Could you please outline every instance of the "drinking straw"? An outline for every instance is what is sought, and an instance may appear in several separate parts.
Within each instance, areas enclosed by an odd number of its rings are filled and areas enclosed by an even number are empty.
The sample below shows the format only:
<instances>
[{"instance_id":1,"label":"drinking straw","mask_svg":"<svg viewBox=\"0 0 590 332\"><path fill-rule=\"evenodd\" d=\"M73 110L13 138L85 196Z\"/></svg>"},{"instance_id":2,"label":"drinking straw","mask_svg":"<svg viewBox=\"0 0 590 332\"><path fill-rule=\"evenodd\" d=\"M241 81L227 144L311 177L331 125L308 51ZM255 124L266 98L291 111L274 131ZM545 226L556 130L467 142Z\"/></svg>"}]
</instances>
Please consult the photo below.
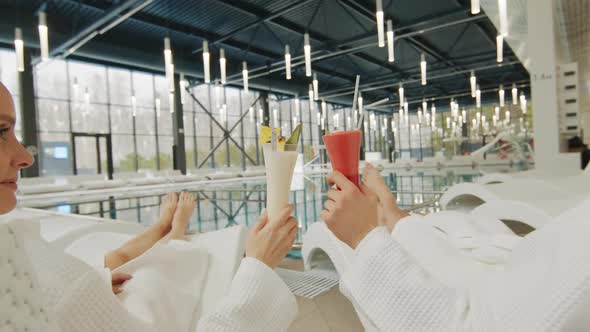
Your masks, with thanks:
<instances>
[{"instance_id":1,"label":"drinking straw","mask_svg":"<svg viewBox=\"0 0 590 332\"><path fill-rule=\"evenodd\" d=\"M360 75L356 75L355 87L353 99L352 109L353 113L355 111L357 107L357 103L358 97L359 87Z\"/></svg>"}]
</instances>

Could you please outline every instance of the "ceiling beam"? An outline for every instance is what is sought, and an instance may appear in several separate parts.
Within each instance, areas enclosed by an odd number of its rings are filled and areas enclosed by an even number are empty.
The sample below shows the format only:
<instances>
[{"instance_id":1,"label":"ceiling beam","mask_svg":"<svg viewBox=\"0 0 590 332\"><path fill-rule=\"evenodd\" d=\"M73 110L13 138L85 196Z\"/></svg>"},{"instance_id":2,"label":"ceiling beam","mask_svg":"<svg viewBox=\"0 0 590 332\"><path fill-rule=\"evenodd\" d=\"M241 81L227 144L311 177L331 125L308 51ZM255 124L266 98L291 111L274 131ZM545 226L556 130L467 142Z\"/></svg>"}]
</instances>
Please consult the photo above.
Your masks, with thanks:
<instances>
[{"instance_id":1,"label":"ceiling beam","mask_svg":"<svg viewBox=\"0 0 590 332\"><path fill-rule=\"evenodd\" d=\"M263 23L269 22L289 12L315 0L303 0L290 4L272 13L268 13L262 17L256 15L257 19L256 21L245 25L241 27L236 29L229 33L213 40L209 41L210 45L214 45L229 39L239 33L246 31L259 25ZM193 51L193 54L201 52L203 48L200 48Z\"/></svg>"},{"instance_id":2,"label":"ceiling beam","mask_svg":"<svg viewBox=\"0 0 590 332\"><path fill-rule=\"evenodd\" d=\"M329 50L340 50L341 48L334 45L338 42L332 40L327 36L320 32L314 31L279 17L275 17L273 20L269 20L268 23L296 34L302 35L306 32L310 32L310 38L311 40L321 44ZM229 8L239 11L243 13L258 18L260 21L265 16L269 16L273 14L264 9L247 3L227 0L216 0L216 1L225 5ZM404 76L408 76L397 66L389 63L385 60L381 60L365 54L361 55L354 53L352 55L372 64L384 67L393 72L397 72Z\"/></svg>"},{"instance_id":3,"label":"ceiling beam","mask_svg":"<svg viewBox=\"0 0 590 332\"><path fill-rule=\"evenodd\" d=\"M103 27L110 21L114 19L125 11L132 8L138 2L140 7L145 2L150 0L144 0L140 1L136 0L129 0L112 6L108 8L102 17L96 21L90 24L58 46L51 50L50 57L55 57L58 55L62 55L66 56L70 54L99 34L99 30Z\"/></svg>"}]
</instances>

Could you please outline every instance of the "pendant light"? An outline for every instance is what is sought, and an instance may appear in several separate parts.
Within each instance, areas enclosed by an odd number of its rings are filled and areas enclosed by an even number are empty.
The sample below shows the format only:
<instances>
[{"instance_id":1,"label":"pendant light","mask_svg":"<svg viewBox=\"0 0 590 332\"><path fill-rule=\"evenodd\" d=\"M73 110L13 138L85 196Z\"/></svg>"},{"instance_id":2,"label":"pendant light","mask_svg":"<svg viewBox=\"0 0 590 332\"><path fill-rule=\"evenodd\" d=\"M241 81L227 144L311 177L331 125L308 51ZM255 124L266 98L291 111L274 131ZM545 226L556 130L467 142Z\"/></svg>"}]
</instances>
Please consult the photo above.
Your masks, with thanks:
<instances>
[{"instance_id":1,"label":"pendant light","mask_svg":"<svg viewBox=\"0 0 590 332\"><path fill-rule=\"evenodd\" d=\"M505 105L505 92L502 84L501 86L500 84L498 92L499 97L499 101L500 107L504 107Z\"/></svg>"},{"instance_id":2,"label":"pendant light","mask_svg":"<svg viewBox=\"0 0 590 332\"><path fill-rule=\"evenodd\" d=\"M304 47L305 67L306 74L307 78L312 76L311 69L311 49L309 35L310 34L306 33L304 35Z\"/></svg>"},{"instance_id":3,"label":"pendant light","mask_svg":"<svg viewBox=\"0 0 590 332\"><path fill-rule=\"evenodd\" d=\"M378 43L378 47L384 47L385 45L384 30L384 14L383 9L382 0L376 0L376 19L377 23Z\"/></svg>"},{"instance_id":4,"label":"pendant light","mask_svg":"<svg viewBox=\"0 0 590 332\"><path fill-rule=\"evenodd\" d=\"M313 84L314 100L318 100L319 91L318 91L319 89L317 77L317 75L315 72L313 75L313 80L312 82Z\"/></svg>"},{"instance_id":5,"label":"pendant light","mask_svg":"<svg viewBox=\"0 0 590 332\"><path fill-rule=\"evenodd\" d=\"M522 113L525 114L527 113L527 102L526 98L524 94L521 94L520 97L520 105Z\"/></svg>"},{"instance_id":6,"label":"pendant light","mask_svg":"<svg viewBox=\"0 0 590 332\"><path fill-rule=\"evenodd\" d=\"M418 119L418 123L421 124L422 122L422 108L419 108L417 112Z\"/></svg>"},{"instance_id":7,"label":"pendant light","mask_svg":"<svg viewBox=\"0 0 590 332\"><path fill-rule=\"evenodd\" d=\"M474 99L476 96L476 77L473 70L472 70L470 75L470 79L471 95Z\"/></svg>"},{"instance_id":8,"label":"pendant light","mask_svg":"<svg viewBox=\"0 0 590 332\"><path fill-rule=\"evenodd\" d=\"M495 106L494 110L495 116L499 121L500 115L500 108L497 106Z\"/></svg>"},{"instance_id":9,"label":"pendant light","mask_svg":"<svg viewBox=\"0 0 590 332\"><path fill-rule=\"evenodd\" d=\"M360 93L359 91L359 95L357 100L357 104L359 112L359 116L361 114L363 114L363 98L361 94Z\"/></svg>"},{"instance_id":10,"label":"pendant light","mask_svg":"<svg viewBox=\"0 0 590 332\"><path fill-rule=\"evenodd\" d=\"M478 0L471 0L471 14L475 14L473 15L480 13L480 1Z\"/></svg>"},{"instance_id":11,"label":"pendant light","mask_svg":"<svg viewBox=\"0 0 590 332\"><path fill-rule=\"evenodd\" d=\"M156 115L158 119L159 118L161 114L161 101L159 96L155 98Z\"/></svg>"},{"instance_id":12,"label":"pendant light","mask_svg":"<svg viewBox=\"0 0 590 332\"><path fill-rule=\"evenodd\" d=\"M404 102L404 89L402 84L400 82L398 91L399 97L399 102L400 106L402 106Z\"/></svg>"},{"instance_id":13,"label":"pendant light","mask_svg":"<svg viewBox=\"0 0 590 332\"><path fill-rule=\"evenodd\" d=\"M221 84L224 85L226 84L226 61L225 52L223 48L221 49L220 50L220 58L219 60L220 64Z\"/></svg>"},{"instance_id":14,"label":"pendant light","mask_svg":"<svg viewBox=\"0 0 590 332\"><path fill-rule=\"evenodd\" d=\"M462 123L466 123L467 115L466 111L464 108L461 113L462 114L461 116L463 120Z\"/></svg>"},{"instance_id":15,"label":"pendant light","mask_svg":"<svg viewBox=\"0 0 590 332\"><path fill-rule=\"evenodd\" d=\"M499 23L500 25L500 34L503 36L508 36L508 27L507 6L507 1L505 0L498 0Z\"/></svg>"},{"instance_id":16,"label":"pendant light","mask_svg":"<svg viewBox=\"0 0 590 332\"><path fill-rule=\"evenodd\" d=\"M388 62L394 62L395 60L394 47L394 33L392 25L392 20L387 20L387 36L388 56Z\"/></svg>"},{"instance_id":17,"label":"pendant light","mask_svg":"<svg viewBox=\"0 0 590 332\"><path fill-rule=\"evenodd\" d=\"M39 11L39 22L38 27L40 44L41 56L42 61L45 61L49 59L49 48L48 33L48 29L46 17L46 13L43 11Z\"/></svg>"},{"instance_id":18,"label":"pendant light","mask_svg":"<svg viewBox=\"0 0 590 332\"><path fill-rule=\"evenodd\" d=\"M295 113L297 118L301 119L300 104L299 98L297 96L295 99Z\"/></svg>"},{"instance_id":19,"label":"pendant light","mask_svg":"<svg viewBox=\"0 0 590 332\"><path fill-rule=\"evenodd\" d=\"M312 110L316 109L314 107L314 101L313 88L312 84L309 84L308 89L308 94L310 106L310 110L314 111Z\"/></svg>"},{"instance_id":20,"label":"pendant light","mask_svg":"<svg viewBox=\"0 0 590 332\"><path fill-rule=\"evenodd\" d=\"M202 44L203 52L203 61L204 79L205 83L210 83L210 57L208 41L204 40Z\"/></svg>"},{"instance_id":21,"label":"pendant light","mask_svg":"<svg viewBox=\"0 0 590 332\"><path fill-rule=\"evenodd\" d=\"M242 69L243 83L244 91L247 93L249 91L248 84L248 73L247 64L244 60L243 63L243 71Z\"/></svg>"},{"instance_id":22,"label":"pendant light","mask_svg":"<svg viewBox=\"0 0 590 332\"><path fill-rule=\"evenodd\" d=\"M173 93L175 90L174 79L175 67L174 63L169 64L170 78L168 81L169 85L169 92Z\"/></svg>"},{"instance_id":23,"label":"pendant light","mask_svg":"<svg viewBox=\"0 0 590 332\"><path fill-rule=\"evenodd\" d=\"M22 31L21 28L15 28L15 37L14 42L16 55L17 65L17 71L20 72L24 72L25 68L24 59L24 43L22 35Z\"/></svg>"},{"instance_id":24,"label":"pendant light","mask_svg":"<svg viewBox=\"0 0 590 332\"><path fill-rule=\"evenodd\" d=\"M134 117L136 117L137 113L137 102L135 94L135 92L133 92L131 97L132 115Z\"/></svg>"},{"instance_id":25,"label":"pendant light","mask_svg":"<svg viewBox=\"0 0 590 332\"><path fill-rule=\"evenodd\" d=\"M500 33L496 38L497 45L497 62L499 63L503 62L503 37Z\"/></svg>"},{"instance_id":26,"label":"pendant light","mask_svg":"<svg viewBox=\"0 0 590 332\"><path fill-rule=\"evenodd\" d=\"M432 123L432 127L435 128L436 126L436 108L434 103L432 103L431 110Z\"/></svg>"},{"instance_id":27,"label":"pendant light","mask_svg":"<svg viewBox=\"0 0 590 332\"><path fill-rule=\"evenodd\" d=\"M510 123L510 116L511 118L510 114L511 115L510 111L507 110L505 113L505 121L508 123Z\"/></svg>"},{"instance_id":28,"label":"pendant light","mask_svg":"<svg viewBox=\"0 0 590 332\"><path fill-rule=\"evenodd\" d=\"M426 114L427 112L427 103L426 99L423 98L422 103L422 109Z\"/></svg>"},{"instance_id":29,"label":"pendant light","mask_svg":"<svg viewBox=\"0 0 590 332\"><path fill-rule=\"evenodd\" d=\"M477 85L476 92L476 106L477 108L481 108L481 89L480 91L479 85Z\"/></svg>"},{"instance_id":30,"label":"pendant light","mask_svg":"<svg viewBox=\"0 0 590 332\"><path fill-rule=\"evenodd\" d=\"M286 79L289 80L292 78L291 73L291 58L290 49L289 45L285 45L285 65L286 75Z\"/></svg>"},{"instance_id":31,"label":"pendant light","mask_svg":"<svg viewBox=\"0 0 590 332\"><path fill-rule=\"evenodd\" d=\"M424 53L422 53L421 56L420 66L421 70L421 83L422 85L426 85L427 83L426 75L427 65Z\"/></svg>"},{"instance_id":32,"label":"pendant light","mask_svg":"<svg viewBox=\"0 0 590 332\"><path fill-rule=\"evenodd\" d=\"M174 91L174 80L173 57L171 47L171 43L169 37L165 37L164 40L164 53L165 67L166 79L168 83L170 93Z\"/></svg>"},{"instance_id":33,"label":"pendant light","mask_svg":"<svg viewBox=\"0 0 590 332\"><path fill-rule=\"evenodd\" d=\"M175 93L171 92L169 94L169 102L170 112L172 115L175 111L175 105L174 94Z\"/></svg>"},{"instance_id":34,"label":"pendant light","mask_svg":"<svg viewBox=\"0 0 590 332\"><path fill-rule=\"evenodd\" d=\"M517 105L518 103L518 90L515 83L514 85L513 83L512 87L512 91L511 89L512 95L512 103L513 105Z\"/></svg>"},{"instance_id":35,"label":"pendant light","mask_svg":"<svg viewBox=\"0 0 590 332\"><path fill-rule=\"evenodd\" d=\"M250 123L254 123L254 118L255 112L253 107L249 107L248 111L249 113L249 119Z\"/></svg>"}]
</instances>

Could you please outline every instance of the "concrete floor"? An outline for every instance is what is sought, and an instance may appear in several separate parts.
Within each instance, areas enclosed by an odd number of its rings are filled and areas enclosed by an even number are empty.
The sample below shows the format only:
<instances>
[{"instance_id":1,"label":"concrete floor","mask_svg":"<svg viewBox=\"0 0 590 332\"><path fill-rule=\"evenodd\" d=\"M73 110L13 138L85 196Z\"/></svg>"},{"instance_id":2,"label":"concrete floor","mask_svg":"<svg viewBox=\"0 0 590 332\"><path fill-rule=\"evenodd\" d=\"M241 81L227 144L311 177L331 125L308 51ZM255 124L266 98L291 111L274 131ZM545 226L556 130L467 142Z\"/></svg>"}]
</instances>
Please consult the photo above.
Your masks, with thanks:
<instances>
[{"instance_id":1,"label":"concrete floor","mask_svg":"<svg viewBox=\"0 0 590 332\"><path fill-rule=\"evenodd\" d=\"M329 291L312 299L301 297L297 297L298 307L298 316L291 326L288 332L355 332L364 331L359 319L350 301L340 293L338 286ZM279 267L299 271L303 271L303 264L301 260L286 258Z\"/></svg>"}]
</instances>

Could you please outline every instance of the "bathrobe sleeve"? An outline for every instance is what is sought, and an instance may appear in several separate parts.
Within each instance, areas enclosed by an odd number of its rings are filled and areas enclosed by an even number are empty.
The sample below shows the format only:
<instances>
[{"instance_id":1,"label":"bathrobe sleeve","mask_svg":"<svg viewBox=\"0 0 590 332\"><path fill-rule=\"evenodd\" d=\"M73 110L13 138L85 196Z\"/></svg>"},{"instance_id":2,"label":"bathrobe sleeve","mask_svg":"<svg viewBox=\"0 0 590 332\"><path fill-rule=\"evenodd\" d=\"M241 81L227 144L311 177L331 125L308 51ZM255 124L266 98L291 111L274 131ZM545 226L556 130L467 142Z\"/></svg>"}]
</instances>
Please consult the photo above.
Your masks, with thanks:
<instances>
[{"instance_id":1,"label":"bathrobe sleeve","mask_svg":"<svg viewBox=\"0 0 590 332\"><path fill-rule=\"evenodd\" d=\"M295 319L297 312L297 304L293 294L279 276L271 269L263 263L256 259L247 257L243 259L239 268L233 280L228 293L214 311L201 318L198 324L198 331L209 332L242 332L287 331L291 323Z\"/></svg>"},{"instance_id":2,"label":"bathrobe sleeve","mask_svg":"<svg viewBox=\"0 0 590 332\"><path fill-rule=\"evenodd\" d=\"M340 289L349 298L361 316L379 331L461 331L460 317L466 308L465 296L437 281L417 264L391 236L385 227L378 227L366 236L356 249L354 258L348 269L341 277Z\"/></svg>"},{"instance_id":3,"label":"bathrobe sleeve","mask_svg":"<svg viewBox=\"0 0 590 332\"><path fill-rule=\"evenodd\" d=\"M464 285L451 287L446 285L429 273L408 254L398 242L390 236L385 228L377 228L367 235L356 249L350 266L341 277L341 290L352 302L363 321L373 327L368 330L389 331L579 331L590 331L588 303L590 303L590 251L586 249L590 232L590 199L586 203L566 217L560 218L522 239L502 266Z\"/></svg>"}]
</instances>

